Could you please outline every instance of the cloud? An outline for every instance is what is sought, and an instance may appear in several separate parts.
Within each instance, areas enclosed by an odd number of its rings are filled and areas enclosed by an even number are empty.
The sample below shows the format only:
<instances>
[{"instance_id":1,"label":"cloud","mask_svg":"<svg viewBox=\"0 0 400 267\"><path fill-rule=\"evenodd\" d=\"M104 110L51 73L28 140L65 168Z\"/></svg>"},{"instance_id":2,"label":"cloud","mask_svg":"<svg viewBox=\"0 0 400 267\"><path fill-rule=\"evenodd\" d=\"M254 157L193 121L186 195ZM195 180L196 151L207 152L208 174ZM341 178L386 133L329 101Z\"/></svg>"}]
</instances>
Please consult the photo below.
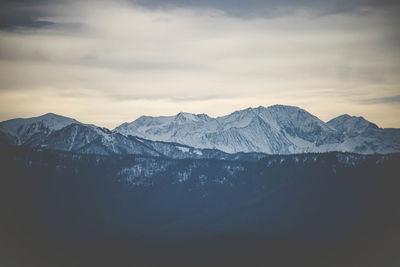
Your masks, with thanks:
<instances>
[{"instance_id":1,"label":"cloud","mask_svg":"<svg viewBox=\"0 0 400 267\"><path fill-rule=\"evenodd\" d=\"M362 101L362 103L367 104L381 104L392 103L396 103L396 104L400 103L400 95L393 95L395 96L384 97L368 99Z\"/></svg>"},{"instance_id":2,"label":"cloud","mask_svg":"<svg viewBox=\"0 0 400 267\"><path fill-rule=\"evenodd\" d=\"M153 10L190 9L198 9L213 10L218 14L222 13L231 16L245 18L271 18L300 12L304 15L315 17L343 13L354 13L361 14L375 9L386 8L398 8L400 4L397 0L356 0L352 1L334 0L251 0L244 1L240 0L133 0L120 0L115 2L117 5L126 7L132 5ZM97 0L87 1L65 0L5 0L1 2L0 21L0 28L11 30L16 30L22 28L70 27L75 25L66 23L56 22L46 19L52 16L56 13L60 14L62 9L71 5L87 4L98 5L107 5L107 1ZM168 22L168 18L158 18L158 20ZM79 9L74 11L79 13Z\"/></svg>"},{"instance_id":3,"label":"cloud","mask_svg":"<svg viewBox=\"0 0 400 267\"><path fill-rule=\"evenodd\" d=\"M131 2L18 1L8 2L6 7L14 6L14 14L6 18L0 35L0 119L51 112L72 116L81 120L108 126L146 114L152 115L173 114L183 111L221 115L246 107L281 103L301 106L325 118L346 113L368 117L381 116L382 124L400 125L400 111L390 106L388 101L380 107L370 107L362 103L362 99L379 99L383 96L399 95L400 76L399 27L395 27L398 10L391 1L373 2L360 1L354 8L344 1L342 11L334 12L329 6L337 2L317 1L255 1L246 2L224 1L162 1ZM261 6L277 12L287 6L290 10L277 15L254 14L263 10ZM315 13L326 14L310 16L301 12L302 7L315 8ZM367 5L373 7L367 12L357 12ZM39 21L43 21L44 25L35 25Z\"/></svg>"},{"instance_id":4,"label":"cloud","mask_svg":"<svg viewBox=\"0 0 400 267\"><path fill-rule=\"evenodd\" d=\"M246 18L255 17L272 17L290 14L294 13L299 10L302 10L310 15L318 16L341 13L357 13L364 12L372 8L378 8L392 6L398 6L400 2L393 0L357 0L353 1L333 0L252 0L243 1L239 0L203 0L199 1L181 0L131 0L133 3L150 8L210 8L220 10L231 16L237 16Z\"/></svg>"},{"instance_id":5,"label":"cloud","mask_svg":"<svg viewBox=\"0 0 400 267\"><path fill-rule=\"evenodd\" d=\"M199 102L220 99L225 99L228 97L221 95L204 95L192 96L188 95L182 96L173 96L166 94L149 95L141 94L126 94L112 93L107 96L110 98L117 101L128 102L133 100L136 101L144 100L148 101L155 100L159 100L171 102Z\"/></svg>"},{"instance_id":6,"label":"cloud","mask_svg":"<svg viewBox=\"0 0 400 267\"><path fill-rule=\"evenodd\" d=\"M5 0L0 3L0 28L4 29L15 30L22 27L25 28L40 28L53 27L57 25L56 23L42 18L46 17L52 13L52 9L48 7L52 6L51 1L37 1L27 0L21 1L19 0L15 1ZM52 3L56 3L56 1Z\"/></svg>"}]
</instances>

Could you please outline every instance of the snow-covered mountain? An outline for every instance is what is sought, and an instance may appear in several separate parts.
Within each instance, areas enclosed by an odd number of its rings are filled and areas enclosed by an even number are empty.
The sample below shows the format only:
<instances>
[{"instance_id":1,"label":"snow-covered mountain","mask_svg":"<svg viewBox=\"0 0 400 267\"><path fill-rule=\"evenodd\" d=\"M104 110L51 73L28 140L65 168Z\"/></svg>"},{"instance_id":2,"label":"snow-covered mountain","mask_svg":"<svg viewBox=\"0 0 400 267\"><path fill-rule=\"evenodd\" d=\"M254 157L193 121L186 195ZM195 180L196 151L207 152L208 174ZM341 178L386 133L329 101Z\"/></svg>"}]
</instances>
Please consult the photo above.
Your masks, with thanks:
<instances>
[{"instance_id":1,"label":"snow-covered mountain","mask_svg":"<svg viewBox=\"0 0 400 267\"><path fill-rule=\"evenodd\" d=\"M0 123L0 131L2 135L8 138L8 143L13 144L19 145L30 144L36 144L48 136L53 132L73 123L81 124L74 119L58 115L52 113L48 113L41 116L29 118L20 118L4 121Z\"/></svg>"},{"instance_id":2,"label":"snow-covered mountain","mask_svg":"<svg viewBox=\"0 0 400 267\"><path fill-rule=\"evenodd\" d=\"M180 113L175 116L152 117L143 116L130 123L124 123L113 130L126 136L131 135L153 140L175 142L195 147L217 149L230 153L241 152L261 152L271 154L286 154L310 152L346 151L360 153L388 153L400 151L400 131L396 129L382 129L363 119L343 115L326 123L301 108L291 106L276 105L268 107L248 108L222 117L212 118L204 114L198 114Z\"/></svg>"},{"instance_id":3,"label":"snow-covered mountain","mask_svg":"<svg viewBox=\"0 0 400 267\"><path fill-rule=\"evenodd\" d=\"M342 135L343 142L337 145L337 151L352 151L365 154L380 153L389 153L398 152L400 148L400 129L389 129L391 128L384 129L380 128L375 124L370 122L361 117L350 116L346 114L326 122L327 124L336 129Z\"/></svg>"},{"instance_id":4,"label":"snow-covered mountain","mask_svg":"<svg viewBox=\"0 0 400 267\"><path fill-rule=\"evenodd\" d=\"M131 154L172 158L176 159L191 158L214 158L236 160L256 160L266 155L260 153L245 155L241 153L235 154L230 154L214 149L200 149L176 143L154 141L132 136L128 136L89 124L84 124L72 119L52 114L47 114L42 116L28 119L18 119L2 122L0 124L0 145L20 145L45 148L53 150L76 152L84 154L111 155L116 154Z\"/></svg>"},{"instance_id":5,"label":"snow-covered mountain","mask_svg":"<svg viewBox=\"0 0 400 267\"><path fill-rule=\"evenodd\" d=\"M301 108L291 106L275 105L269 107L247 108L222 117L212 118L205 114L193 114L181 112L174 116L165 116L157 117L143 116L130 123L125 123L119 126L112 131L89 124L83 124L73 119L49 113L42 116L26 119L16 119L0 122L0 145L22 145L89 154L136 154L177 158L257 159L265 155L256 153L279 154L288 154L310 152L322 152L337 151L361 153L366 154L400 152L400 129L383 129L361 117L354 117L347 115L340 116L326 123ZM242 155L251 152L254 154Z\"/></svg>"}]
</instances>

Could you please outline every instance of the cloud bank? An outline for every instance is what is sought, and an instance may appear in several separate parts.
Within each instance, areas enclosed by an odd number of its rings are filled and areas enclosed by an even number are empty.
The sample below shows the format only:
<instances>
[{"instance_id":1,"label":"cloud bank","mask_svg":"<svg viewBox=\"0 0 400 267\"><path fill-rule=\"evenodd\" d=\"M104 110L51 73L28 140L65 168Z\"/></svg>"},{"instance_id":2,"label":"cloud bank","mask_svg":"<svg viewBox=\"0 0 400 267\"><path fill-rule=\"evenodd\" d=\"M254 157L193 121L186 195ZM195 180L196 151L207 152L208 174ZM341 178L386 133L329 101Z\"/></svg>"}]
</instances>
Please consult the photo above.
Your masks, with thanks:
<instances>
[{"instance_id":1,"label":"cloud bank","mask_svg":"<svg viewBox=\"0 0 400 267\"><path fill-rule=\"evenodd\" d=\"M299 105L325 120L344 113L361 115L383 127L400 127L400 101L395 101L400 93L400 26L397 17L399 7L395 1L325 1L201 1L123 1L110 3L105 1L11 1L2 3L0 26L0 119L38 115L50 111L111 128L125 121L131 121L141 115L170 115L182 111L220 115L251 106L278 104Z\"/></svg>"}]
</instances>

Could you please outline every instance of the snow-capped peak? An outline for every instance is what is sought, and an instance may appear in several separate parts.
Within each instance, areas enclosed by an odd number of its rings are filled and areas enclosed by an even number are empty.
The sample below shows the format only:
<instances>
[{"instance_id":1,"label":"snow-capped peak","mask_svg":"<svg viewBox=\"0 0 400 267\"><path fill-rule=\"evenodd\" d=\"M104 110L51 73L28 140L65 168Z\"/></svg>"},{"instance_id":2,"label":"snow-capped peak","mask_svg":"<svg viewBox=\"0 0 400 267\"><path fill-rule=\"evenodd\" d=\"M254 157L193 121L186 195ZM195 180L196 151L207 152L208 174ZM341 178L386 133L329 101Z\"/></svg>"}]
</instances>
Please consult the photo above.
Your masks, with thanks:
<instances>
[{"instance_id":1,"label":"snow-capped peak","mask_svg":"<svg viewBox=\"0 0 400 267\"><path fill-rule=\"evenodd\" d=\"M132 135L157 141L164 141L175 142L199 148L214 148L229 152L247 152L251 151L271 153L278 153L301 152L308 149L310 145L317 146L325 142L329 143L337 141L335 135L337 131L314 116L302 109L291 106L276 105L269 107L246 108L221 117L212 118L204 114L194 114L182 112L172 117L142 117L131 123L122 125L113 130L124 135Z\"/></svg>"},{"instance_id":2,"label":"snow-capped peak","mask_svg":"<svg viewBox=\"0 0 400 267\"><path fill-rule=\"evenodd\" d=\"M326 123L305 110L294 106L275 105L267 107L247 108L221 117L212 118L204 114L195 114L180 112L176 116L164 117L142 117L131 123L121 125L114 130L124 135L133 135L152 140L174 142L198 148L216 148L229 153L236 152L262 152L275 154L280 153L321 152L340 150L363 153L391 151L397 151L400 146L396 140L400 138L394 137L389 138L396 141L385 141L385 148L377 145L385 139L382 135L387 135L387 131L383 134L384 129L379 129L375 124L371 123L360 117L343 116ZM361 134L365 135L361 139L348 139ZM389 135L396 135L397 131L392 131ZM369 146L373 143L373 148Z\"/></svg>"},{"instance_id":3,"label":"snow-capped peak","mask_svg":"<svg viewBox=\"0 0 400 267\"><path fill-rule=\"evenodd\" d=\"M156 117L142 116L132 122L122 124L111 131L92 125L82 124L73 119L50 113L37 117L26 119L15 119L0 123L0 136L5 144L34 145L43 144L43 140L51 138L47 145L60 144L64 145L63 139L71 141L68 148L81 147L80 141L86 144L100 142L111 151L126 151L130 138L138 137L154 141L172 142L200 149L218 149L228 153L245 152L260 152L272 154L282 154L314 152L343 151L361 153L390 153L400 151L400 129L382 129L361 117L356 117L345 114L326 123L303 109L293 106L275 105L267 107L248 108L234 112L229 115L213 118L205 114L194 114L181 112L173 116L162 116Z\"/></svg>"},{"instance_id":4,"label":"snow-capped peak","mask_svg":"<svg viewBox=\"0 0 400 267\"><path fill-rule=\"evenodd\" d=\"M363 118L364 117L351 116L347 114L343 114L343 115L337 117L327 122L327 124L334 128L338 131L344 134L349 135L355 135L360 134L365 131L371 129L379 129L379 127L375 124Z\"/></svg>"},{"instance_id":5,"label":"snow-capped peak","mask_svg":"<svg viewBox=\"0 0 400 267\"><path fill-rule=\"evenodd\" d=\"M175 117L174 120L177 124L178 123L195 122L204 121L211 119L208 115L204 114L195 114L183 112L179 112Z\"/></svg>"},{"instance_id":6,"label":"snow-capped peak","mask_svg":"<svg viewBox=\"0 0 400 267\"><path fill-rule=\"evenodd\" d=\"M48 113L41 116L29 118L20 118L4 121L0 123L0 131L1 131L14 137L17 138L19 144L22 144L30 139L37 134L43 135L47 135L54 131L61 129L73 123L79 124L81 123L74 119L62 116L52 113Z\"/></svg>"}]
</instances>

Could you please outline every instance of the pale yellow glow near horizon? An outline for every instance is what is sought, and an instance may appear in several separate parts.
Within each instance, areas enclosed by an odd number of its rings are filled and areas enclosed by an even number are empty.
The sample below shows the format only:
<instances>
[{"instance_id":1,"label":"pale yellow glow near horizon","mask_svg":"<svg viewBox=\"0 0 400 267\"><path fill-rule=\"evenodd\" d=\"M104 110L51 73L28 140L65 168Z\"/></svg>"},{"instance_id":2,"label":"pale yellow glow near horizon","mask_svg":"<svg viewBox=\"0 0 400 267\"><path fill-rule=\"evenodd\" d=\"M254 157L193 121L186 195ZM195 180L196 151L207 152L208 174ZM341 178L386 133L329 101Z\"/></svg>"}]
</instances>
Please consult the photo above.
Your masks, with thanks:
<instances>
[{"instance_id":1,"label":"pale yellow glow near horizon","mask_svg":"<svg viewBox=\"0 0 400 267\"><path fill-rule=\"evenodd\" d=\"M98 109L92 109L92 105L85 105L85 100L72 99L68 100L63 99L52 103L54 98L37 101L30 101L27 99L19 105L20 97L16 99L8 98L3 108L6 109L13 106L19 110L13 117L5 118L3 120L14 118L24 118L42 115L49 112L77 119L78 121L112 129L125 122L130 122L136 119L142 115L157 116L171 116L176 114L181 111L199 114L205 113L212 117L214 117L226 115L236 110L244 109L248 107L257 107L261 105L266 107L275 104L283 104L299 106L326 122L335 117L346 113L355 116L362 116L372 122L377 123L379 127L389 128L396 127L397 120L389 121L389 125L384 125L381 123L383 116L392 117L393 108L388 108L387 105L374 105L369 108L370 113L363 113L366 108L362 105L355 106L350 103L338 102L335 105L336 110L323 104L315 105L306 102L294 101L288 101L284 102L277 100L270 99L262 103L259 99L255 98L231 99L220 99L201 101L188 102L177 104L168 100L149 100L132 101L121 103L109 103L107 99L98 101ZM32 114L31 110L38 110L40 111ZM162 106L162 109L157 109L158 106ZM70 107L76 107L72 111Z\"/></svg>"},{"instance_id":2,"label":"pale yellow glow near horizon","mask_svg":"<svg viewBox=\"0 0 400 267\"><path fill-rule=\"evenodd\" d=\"M130 122L142 115L174 115L181 111L193 113L205 113L213 117L225 115L239 109L277 104L298 106L325 121L345 113L356 116L362 116L382 127L400 127L400 55L396 39L400 30L389 25L385 18L397 10L380 10L362 15L340 14L317 17L308 17L297 13L273 18L261 18L245 19L232 17L214 10L193 10L187 9L149 10L130 5L122 6L103 3L89 6L79 5L79 15L73 12L77 7L73 5L58 11L50 20L76 23L81 26L75 28L47 28L31 30L0 31L0 121L18 117L32 117L50 112L74 118L85 123L91 123L111 129L124 122Z\"/></svg>"}]
</instances>

